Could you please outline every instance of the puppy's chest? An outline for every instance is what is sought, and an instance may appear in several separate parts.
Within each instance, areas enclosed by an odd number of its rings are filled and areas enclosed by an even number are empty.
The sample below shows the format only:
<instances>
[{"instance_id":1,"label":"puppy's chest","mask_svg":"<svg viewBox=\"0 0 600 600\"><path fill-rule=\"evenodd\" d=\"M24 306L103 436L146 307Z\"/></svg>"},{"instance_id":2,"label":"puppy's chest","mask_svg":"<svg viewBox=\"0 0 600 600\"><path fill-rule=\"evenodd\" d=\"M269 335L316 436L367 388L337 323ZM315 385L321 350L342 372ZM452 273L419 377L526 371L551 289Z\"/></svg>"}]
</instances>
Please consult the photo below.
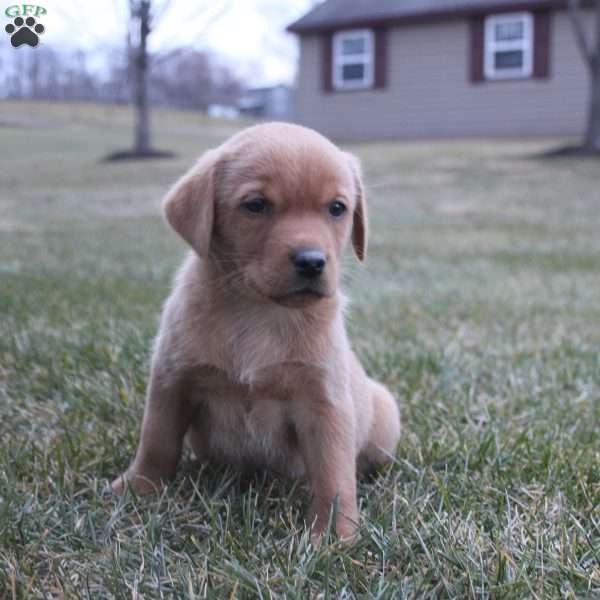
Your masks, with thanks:
<instances>
[{"instance_id":1,"label":"puppy's chest","mask_svg":"<svg viewBox=\"0 0 600 600\"><path fill-rule=\"evenodd\" d=\"M249 464L280 470L288 470L285 464L296 462L296 438L292 413L292 391L278 368L261 370L258 374L259 383L249 385L231 380L226 373L214 368L203 370L195 393L199 407L196 426L205 441L209 457L231 463L245 465Z\"/></svg>"},{"instance_id":2,"label":"puppy's chest","mask_svg":"<svg viewBox=\"0 0 600 600\"><path fill-rule=\"evenodd\" d=\"M317 364L323 354L323 347L327 345L328 327L322 326L317 332L313 325L284 309L275 306L269 310L246 314L242 311L226 319L218 319L215 325L198 332L195 355L199 364L205 362L214 366L227 373L229 380L241 384L247 384L254 388L258 386L276 385L280 378L280 374L287 375L290 371L285 365L301 363Z\"/></svg>"},{"instance_id":3,"label":"puppy's chest","mask_svg":"<svg viewBox=\"0 0 600 600\"><path fill-rule=\"evenodd\" d=\"M243 377L220 368L212 366L203 366L198 368L195 377L195 400L203 404L214 405L228 404L232 406L237 411L250 413L266 399L274 403L287 406L301 393L307 381L314 379L316 369L311 366L302 364L289 363L270 366L252 368L252 374L251 383L246 382Z\"/></svg>"}]
</instances>

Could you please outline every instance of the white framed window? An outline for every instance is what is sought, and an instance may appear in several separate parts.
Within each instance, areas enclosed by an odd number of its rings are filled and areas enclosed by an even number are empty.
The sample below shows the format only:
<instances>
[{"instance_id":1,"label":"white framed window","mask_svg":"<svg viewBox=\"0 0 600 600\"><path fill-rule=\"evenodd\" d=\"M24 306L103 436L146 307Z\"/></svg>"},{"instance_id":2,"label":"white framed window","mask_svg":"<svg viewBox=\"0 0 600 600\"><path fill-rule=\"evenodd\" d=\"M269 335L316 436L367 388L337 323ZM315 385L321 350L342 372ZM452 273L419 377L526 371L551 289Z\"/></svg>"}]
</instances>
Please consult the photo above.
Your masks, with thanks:
<instances>
[{"instance_id":1,"label":"white framed window","mask_svg":"<svg viewBox=\"0 0 600 600\"><path fill-rule=\"evenodd\" d=\"M332 80L334 89L360 89L372 87L374 82L374 38L373 31L368 29L359 29L336 32L333 36Z\"/></svg>"},{"instance_id":2,"label":"white framed window","mask_svg":"<svg viewBox=\"0 0 600 600\"><path fill-rule=\"evenodd\" d=\"M489 15L485 21L485 55L484 62L486 79L521 78L527 78L532 76L533 68L533 43L534 39L533 20L531 13L509 13L511 14Z\"/></svg>"}]
</instances>

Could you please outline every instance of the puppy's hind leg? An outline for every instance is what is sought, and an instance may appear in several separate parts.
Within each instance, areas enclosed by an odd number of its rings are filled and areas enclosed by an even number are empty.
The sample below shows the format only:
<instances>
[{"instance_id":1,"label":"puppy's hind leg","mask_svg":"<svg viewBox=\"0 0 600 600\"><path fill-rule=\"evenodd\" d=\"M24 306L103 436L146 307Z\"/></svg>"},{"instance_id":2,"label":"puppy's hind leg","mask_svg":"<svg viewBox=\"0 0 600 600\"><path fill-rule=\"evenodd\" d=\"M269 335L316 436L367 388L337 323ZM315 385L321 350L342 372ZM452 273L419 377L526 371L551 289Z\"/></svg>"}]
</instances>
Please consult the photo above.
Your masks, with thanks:
<instances>
[{"instance_id":1,"label":"puppy's hind leg","mask_svg":"<svg viewBox=\"0 0 600 600\"><path fill-rule=\"evenodd\" d=\"M359 470L364 472L375 469L392 461L400 436L400 416L397 402L388 390L382 384L369 379L369 387L371 395L372 409L372 419L367 442L359 455L358 462Z\"/></svg>"}]
</instances>

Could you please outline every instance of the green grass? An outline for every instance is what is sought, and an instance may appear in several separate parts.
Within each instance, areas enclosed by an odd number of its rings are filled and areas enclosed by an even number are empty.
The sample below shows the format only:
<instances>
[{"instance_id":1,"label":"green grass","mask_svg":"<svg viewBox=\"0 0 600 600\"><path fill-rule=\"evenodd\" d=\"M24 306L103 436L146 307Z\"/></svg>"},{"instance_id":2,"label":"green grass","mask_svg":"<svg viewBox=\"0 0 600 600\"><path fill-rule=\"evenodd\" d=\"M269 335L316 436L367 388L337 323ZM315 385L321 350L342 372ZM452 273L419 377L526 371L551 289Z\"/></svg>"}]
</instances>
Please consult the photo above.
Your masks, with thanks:
<instances>
[{"instance_id":1,"label":"green grass","mask_svg":"<svg viewBox=\"0 0 600 600\"><path fill-rule=\"evenodd\" d=\"M600 596L600 165L592 160L530 158L552 141L484 141L368 144L348 148L362 157L367 175L371 221L370 257L364 269L348 258L347 286L353 301L348 323L356 349L369 372L387 383L400 401L405 430L395 464L378 478L360 484L361 539L353 548L331 539L318 550L310 546L301 521L308 500L306 487L264 476L246 477L215 465L199 471L186 461L175 483L158 498L115 497L107 491L108 481L126 467L135 450L142 411L150 345L173 272L186 249L159 217L160 196L202 150L230 135L237 125L210 122L193 114L155 114L157 146L178 151L177 160L128 164L100 164L100 157L129 143L129 121L126 110L80 106L1 103L0 108L0 434L0 598L92 597L97 598L404 598L591 598Z\"/></svg>"}]
</instances>

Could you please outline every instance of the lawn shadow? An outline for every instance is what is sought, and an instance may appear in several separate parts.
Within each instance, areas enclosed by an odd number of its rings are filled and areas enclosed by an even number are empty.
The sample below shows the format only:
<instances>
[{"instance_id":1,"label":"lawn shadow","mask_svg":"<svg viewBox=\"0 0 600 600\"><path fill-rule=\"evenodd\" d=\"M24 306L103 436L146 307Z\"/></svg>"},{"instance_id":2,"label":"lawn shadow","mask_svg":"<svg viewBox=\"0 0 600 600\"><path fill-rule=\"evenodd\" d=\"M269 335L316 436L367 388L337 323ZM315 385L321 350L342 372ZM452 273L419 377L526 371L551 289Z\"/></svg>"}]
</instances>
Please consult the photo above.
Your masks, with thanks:
<instances>
[{"instance_id":1,"label":"lawn shadow","mask_svg":"<svg viewBox=\"0 0 600 600\"><path fill-rule=\"evenodd\" d=\"M580 145L565 145L557 147L551 149L533 156L539 159L572 158L591 158L600 159L600 152L590 150Z\"/></svg>"},{"instance_id":2,"label":"lawn shadow","mask_svg":"<svg viewBox=\"0 0 600 600\"><path fill-rule=\"evenodd\" d=\"M200 493L214 499L239 499L251 492L284 498L289 498L295 495L298 489L304 487L302 480L294 480L267 469L251 466L240 468L216 462L206 463L190 458L184 460L180 466L174 487L184 494Z\"/></svg>"},{"instance_id":3,"label":"lawn shadow","mask_svg":"<svg viewBox=\"0 0 600 600\"><path fill-rule=\"evenodd\" d=\"M107 155L101 159L101 163L120 162L135 161L155 159L172 159L177 157L176 153L169 151L164 151L151 149L147 151L142 152L131 150L116 151Z\"/></svg>"}]
</instances>

